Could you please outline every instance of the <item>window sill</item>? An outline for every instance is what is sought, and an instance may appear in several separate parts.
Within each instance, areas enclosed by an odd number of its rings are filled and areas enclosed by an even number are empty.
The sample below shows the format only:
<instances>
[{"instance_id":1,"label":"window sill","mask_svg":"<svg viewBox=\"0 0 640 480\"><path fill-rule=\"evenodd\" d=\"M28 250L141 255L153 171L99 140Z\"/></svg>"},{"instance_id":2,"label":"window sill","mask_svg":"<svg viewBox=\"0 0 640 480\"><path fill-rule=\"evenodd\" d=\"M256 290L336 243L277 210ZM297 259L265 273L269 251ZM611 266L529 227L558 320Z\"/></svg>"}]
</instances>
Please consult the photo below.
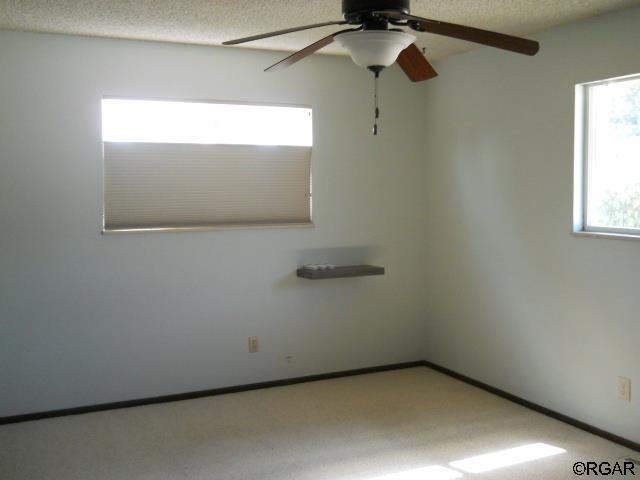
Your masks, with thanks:
<instances>
[{"instance_id":1,"label":"window sill","mask_svg":"<svg viewBox=\"0 0 640 480\"><path fill-rule=\"evenodd\" d=\"M611 232L603 232L587 231L581 230L583 231L573 231L572 233L574 236L591 238L603 238L625 240L640 240L640 234L631 234Z\"/></svg>"},{"instance_id":2,"label":"window sill","mask_svg":"<svg viewBox=\"0 0 640 480\"><path fill-rule=\"evenodd\" d=\"M110 235L111 234L136 233L173 232L202 232L226 230L249 229L272 229L295 228L312 228L316 225L312 222L305 222L303 223L257 224L225 224L211 226L181 227L140 228L102 229L102 234Z\"/></svg>"}]
</instances>

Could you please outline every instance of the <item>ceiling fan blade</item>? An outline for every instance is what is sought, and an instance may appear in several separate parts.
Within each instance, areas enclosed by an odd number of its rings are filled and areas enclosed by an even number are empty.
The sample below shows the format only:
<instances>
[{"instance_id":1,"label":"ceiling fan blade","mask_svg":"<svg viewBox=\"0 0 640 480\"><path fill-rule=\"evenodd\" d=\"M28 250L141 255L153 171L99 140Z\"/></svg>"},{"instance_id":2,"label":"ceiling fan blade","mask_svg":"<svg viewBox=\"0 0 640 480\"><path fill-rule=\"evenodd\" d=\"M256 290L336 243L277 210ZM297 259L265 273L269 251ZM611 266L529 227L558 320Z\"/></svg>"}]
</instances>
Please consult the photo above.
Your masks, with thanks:
<instances>
[{"instance_id":1,"label":"ceiling fan blade","mask_svg":"<svg viewBox=\"0 0 640 480\"><path fill-rule=\"evenodd\" d=\"M539 43L535 41L513 36L471 27L417 17L409 15L404 15L409 22L409 26L415 30L456 38L501 49L507 50L526 55L535 55L539 50Z\"/></svg>"},{"instance_id":2,"label":"ceiling fan blade","mask_svg":"<svg viewBox=\"0 0 640 480\"><path fill-rule=\"evenodd\" d=\"M341 21L337 21L327 22L297 27L256 35L233 40L223 42L222 45L234 45L261 39L295 32L310 29L333 25L342 25L348 23L342 19Z\"/></svg>"},{"instance_id":3,"label":"ceiling fan blade","mask_svg":"<svg viewBox=\"0 0 640 480\"><path fill-rule=\"evenodd\" d=\"M335 37L341 33L360 30L362 28L357 28L355 29L348 29L339 31L329 35L319 40L296 52L273 65L265 69L265 72L280 70L290 66L318 51L333 42Z\"/></svg>"},{"instance_id":4,"label":"ceiling fan blade","mask_svg":"<svg viewBox=\"0 0 640 480\"><path fill-rule=\"evenodd\" d=\"M439 75L438 74L432 65L427 60L415 43L412 44L401 52L397 60L398 64L409 78L412 82L417 82L431 79Z\"/></svg>"},{"instance_id":5,"label":"ceiling fan blade","mask_svg":"<svg viewBox=\"0 0 640 480\"><path fill-rule=\"evenodd\" d=\"M408 20L408 26L417 31L430 33L455 38L527 55L535 55L539 50L539 43L535 41L513 36L466 26L449 23L415 16L395 11L378 11L373 14L396 20Z\"/></svg>"}]
</instances>

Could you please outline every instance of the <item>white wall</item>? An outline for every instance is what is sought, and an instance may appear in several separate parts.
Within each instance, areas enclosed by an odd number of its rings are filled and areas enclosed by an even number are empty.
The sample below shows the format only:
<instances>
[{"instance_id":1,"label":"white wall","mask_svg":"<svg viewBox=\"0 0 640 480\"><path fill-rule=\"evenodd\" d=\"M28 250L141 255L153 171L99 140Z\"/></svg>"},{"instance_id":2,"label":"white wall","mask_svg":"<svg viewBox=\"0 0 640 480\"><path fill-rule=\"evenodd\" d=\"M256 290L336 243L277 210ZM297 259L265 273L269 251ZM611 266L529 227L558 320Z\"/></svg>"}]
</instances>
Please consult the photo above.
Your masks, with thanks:
<instances>
[{"instance_id":1,"label":"white wall","mask_svg":"<svg viewBox=\"0 0 640 480\"><path fill-rule=\"evenodd\" d=\"M429 320L424 353L425 358L540 404L635 441L640 441L640 394L635 394L631 404L617 400L617 375L631 378L636 392L640 392L640 241L581 238L571 235L572 196L574 84L640 72L640 9L632 9L552 30L537 36L543 45L540 55L532 59L485 48L438 63L440 77L430 83L426 94L425 159L428 163L426 186L428 210L423 215L430 229L426 241L429 277L426 287Z\"/></svg>"},{"instance_id":2,"label":"white wall","mask_svg":"<svg viewBox=\"0 0 640 480\"><path fill-rule=\"evenodd\" d=\"M0 360L0 416L115 401L420 359L425 307L423 264L425 225L420 221L426 204L422 188L427 168L418 147L423 130L419 94L424 87L409 84L396 67L382 75L381 96L383 115L380 138L370 136L372 77L345 58L314 57L286 71L264 75L261 70L284 55L270 52L9 32L0 32ZM219 230L218 232L100 235L102 161L100 127L100 99L105 95L308 104L314 108L314 229ZM293 272L299 264L318 261L375 263L387 266L387 276L314 282L295 278ZM260 336L261 353L247 354L247 336Z\"/></svg>"}]
</instances>

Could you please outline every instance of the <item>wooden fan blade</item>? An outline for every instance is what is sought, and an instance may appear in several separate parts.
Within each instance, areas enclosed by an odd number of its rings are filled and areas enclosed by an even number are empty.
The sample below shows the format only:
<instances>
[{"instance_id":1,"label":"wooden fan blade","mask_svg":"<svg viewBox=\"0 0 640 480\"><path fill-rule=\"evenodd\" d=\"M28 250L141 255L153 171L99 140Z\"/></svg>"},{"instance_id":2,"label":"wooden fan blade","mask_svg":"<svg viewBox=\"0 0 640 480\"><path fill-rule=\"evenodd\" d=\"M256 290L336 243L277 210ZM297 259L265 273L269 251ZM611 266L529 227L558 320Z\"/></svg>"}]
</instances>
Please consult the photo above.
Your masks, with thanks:
<instances>
[{"instance_id":1,"label":"wooden fan blade","mask_svg":"<svg viewBox=\"0 0 640 480\"><path fill-rule=\"evenodd\" d=\"M535 41L518 37L466 26L417 17L403 14L402 16L409 21L409 26L415 30L464 40L488 46L511 51L522 54L532 56L539 52L539 43Z\"/></svg>"},{"instance_id":2,"label":"wooden fan blade","mask_svg":"<svg viewBox=\"0 0 640 480\"><path fill-rule=\"evenodd\" d=\"M398 21L407 19L409 27L417 31L430 33L455 38L527 55L535 55L539 50L539 43L531 40L476 28L465 26L419 17L401 12L395 11L377 11L372 14Z\"/></svg>"},{"instance_id":3,"label":"wooden fan blade","mask_svg":"<svg viewBox=\"0 0 640 480\"><path fill-rule=\"evenodd\" d=\"M397 60L398 64L409 78L412 82L417 82L431 79L439 75L438 74L432 65L429 63L416 44L412 44L401 52Z\"/></svg>"},{"instance_id":4,"label":"wooden fan blade","mask_svg":"<svg viewBox=\"0 0 640 480\"><path fill-rule=\"evenodd\" d=\"M337 21L327 22L297 27L256 35L233 40L223 42L222 45L234 45L257 40L304 30L316 28L333 25L342 25L348 23L342 19L341 21Z\"/></svg>"},{"instance_id":5,"label":"wooden fan blade","mask_svg":"<svg viewBox=\"0 0 640 480\"><path fill-rule=\"evenodd\" d=\"M360 28L348 29L339 31L329 35L306 47L296 52L273 65L265 69L265 72L274 71L288 67L325 47L333 42L335 37L341 33L360 30Z\"/></svg>"},{"instance_id":6,"label":"wooden fan blade","mask_svg":"<svg viewBox=\"0 0 640 480\"><path fill-rule=\"evenodd\" d=\"M273 65L265 69L265 72L280 70L290 66L330 44L334 41L334 34L332 34L296 52Z\"/></svg>"}]
</instances>

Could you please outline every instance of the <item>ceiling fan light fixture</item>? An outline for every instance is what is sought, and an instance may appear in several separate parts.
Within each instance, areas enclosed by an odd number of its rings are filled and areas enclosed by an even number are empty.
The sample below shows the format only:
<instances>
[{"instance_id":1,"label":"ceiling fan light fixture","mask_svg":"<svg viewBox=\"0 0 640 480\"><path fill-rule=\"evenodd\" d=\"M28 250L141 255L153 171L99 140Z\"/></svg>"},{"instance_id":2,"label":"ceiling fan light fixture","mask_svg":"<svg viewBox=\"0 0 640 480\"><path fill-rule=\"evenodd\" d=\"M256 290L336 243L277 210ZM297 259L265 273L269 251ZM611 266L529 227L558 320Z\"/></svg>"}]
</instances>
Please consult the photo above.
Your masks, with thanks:
<instances>
[{"instance_id":1,"label":"ceiling fan light fixture","mask_svg":"<svg viewBox=\"0 0 640 480\"><path fill-rule=\"evenodd\" d=\"M401 52L415 41L416 37L405 32L390 30L365 30L342 33L336 36L334 40L348 51L353 61L358 65L365 68L374 67L387 67L393 64L396 60Z\"/></svg>"}]
</instances>

